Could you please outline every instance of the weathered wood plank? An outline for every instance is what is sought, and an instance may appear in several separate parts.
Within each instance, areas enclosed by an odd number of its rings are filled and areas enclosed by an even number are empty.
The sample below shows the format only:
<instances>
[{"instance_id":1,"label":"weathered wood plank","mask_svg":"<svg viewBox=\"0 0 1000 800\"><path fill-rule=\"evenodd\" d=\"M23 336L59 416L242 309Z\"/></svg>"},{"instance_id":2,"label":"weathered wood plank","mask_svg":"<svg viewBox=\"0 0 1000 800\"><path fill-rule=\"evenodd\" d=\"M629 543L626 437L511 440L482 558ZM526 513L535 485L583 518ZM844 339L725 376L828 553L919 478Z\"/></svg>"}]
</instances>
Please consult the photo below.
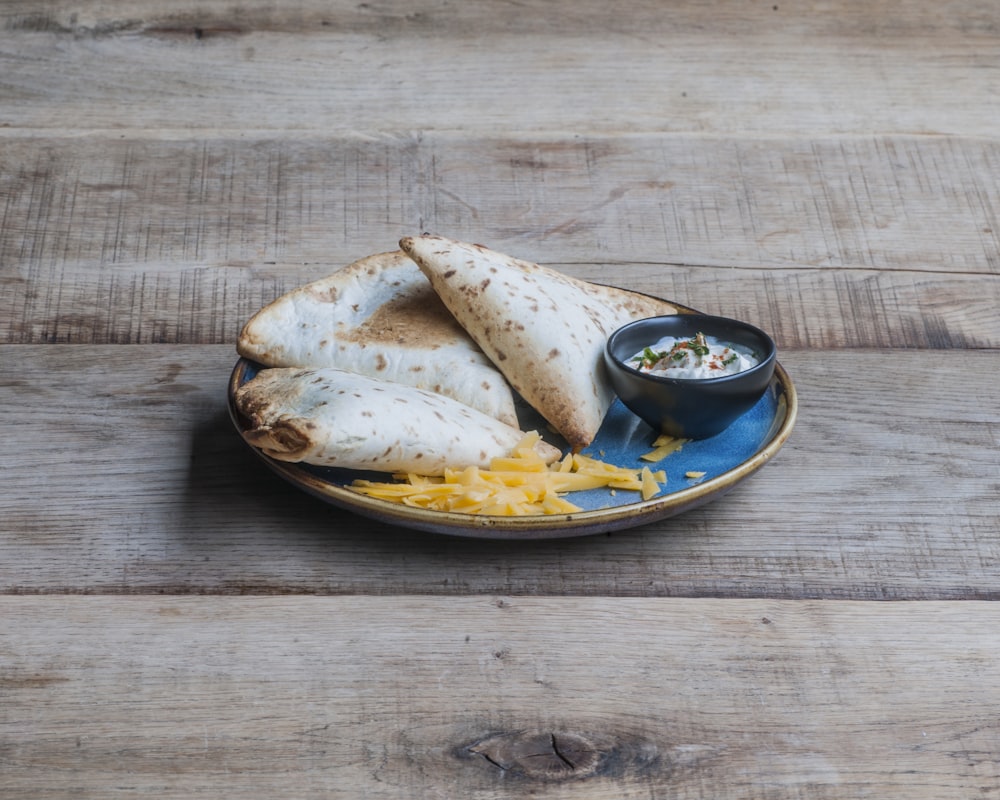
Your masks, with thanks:
<instances>
[{"instance_id":1,"label":"weathered wood plank","mask_svg":"<svg viewBox=\"0 0 1000 800\"><path fill-rule=\"evenodd\" d=\"M477 241L587 278L660 294L698 308L748 318L772 331L786 347L999 347L1000 338L1000 231L996 219L1000 190L991 178L1000 168L1000 145L996 141L910 138L745 141L670 136L493 139L418 136L357 138L123 140L94 138L0 138L0 304L0 341L11 343L227 343L251 314L276 295L369 253L395 248L400 236L427 230Z\"/></svg>"},{"instance_id":2,"label":"weathered wood plank","mask_svg":"<svg viewBox=\"0 0 1000 800\"><path fill-rule=\"evenodd\" d=\"M874 131L995 136L999 81L993 69L1000 43L1000 10L987 0L957 0L935 3L842 0L824 3L780 4L628 3L575 2L514 4L388 3L301 3L277 8L271 3L31 3L4 3L0 44L5 125L62 129L181 128L356 130L523 130L642 131L867 133Z\"/></svg>"},{"instance_id":3,"label":"weathered wood plank","mask_svg":"<svg viewBox=\"0 0 1000 800\"><path fill-rule=\"evenodd\" d=\"M1000 138L1000 7L992 0L841 0L705 4L703 0L551 3L351 2L11 0L0 5L0 404L5 417L0 499L0 798L279 796L353 798L645 797L999 799L997 633L1000 565L1000 411L993 399L1000 362ZM675 519L607 536L552 542L482 542L398 530L333 509L285 485L258 462L232 430L223 402L237 328L276 295L421 229L477 240L592 280L610 282L756 322L774 333L802 398L798 427L775 461L724 499Z\"/></svg>"},{"instance_id":4,"label":"weathered wood plank","mask_svg":"<svg viewBox=\"0 0 1000 800\"><path fill-rule=\"evenodd\" d=\"M799 422L788 444L766 468L727 496L701 509L635 530L568 541L520 543L473 541L395 529L329 507L282 483L251 454L232 428L225 410L225 388L236 355L228 346L23 346L0 347L0 406L5 409L5 456L0 467L0 592L221 593L481 593L882 599L996 598L1000 556L997 454L1000 411L991 398L1000 358L997 351L954 352L933 362L921 351L782 351L801 398Z\"/></svg>"},{"instance_id":5,"label":"weathered wood plank","mask_svg":"<svg viewBox=\"0 0 1000 800\"><path fill-rule=\"evenodd\" d=\"M709 30L733 36L783 33L826 38L852 38L878 45L904 38L965 37L978 41L996 38L997 9L990 0L941 0L931 5L923 0L815 0L777 9L766 4L720 4L708 10L700 0L673 0L667 12L658 0L629 0L615 7L592 0L573 3L529 0L515 4L452 4L444 0L384 0L377 4L300 0L277 7L267 2L250 1L236 8L219 0L177 0L166 7L154 1L110 2L59 0L6 0L0 10L1 27L8 32L63 33L82 37L141 31L194 36L200 27L203 38L256 31L281 32L304 36L342 31L373 35L419 36L436 39L482 35L490 31L557 36L593 35L595 31L647 34L659 30L693 37Z\"/></svg>"},{"instance_id":6,"label":"weathered wood plank","mask_svg":"<svg viewBox=\"0 0 1000 800\"><path fill-rule=\"evenodd\" d=\"M995 664L1000 608L996 603L863 603L648 599L616 600L570 598L0 598L2 666L0 681L0 798L285 796L337 798L546 797L798 798L829 800L860 796L937 800L997 796L1000 772L996 757L1000 685Z\"/></svg>"}]
</instances>

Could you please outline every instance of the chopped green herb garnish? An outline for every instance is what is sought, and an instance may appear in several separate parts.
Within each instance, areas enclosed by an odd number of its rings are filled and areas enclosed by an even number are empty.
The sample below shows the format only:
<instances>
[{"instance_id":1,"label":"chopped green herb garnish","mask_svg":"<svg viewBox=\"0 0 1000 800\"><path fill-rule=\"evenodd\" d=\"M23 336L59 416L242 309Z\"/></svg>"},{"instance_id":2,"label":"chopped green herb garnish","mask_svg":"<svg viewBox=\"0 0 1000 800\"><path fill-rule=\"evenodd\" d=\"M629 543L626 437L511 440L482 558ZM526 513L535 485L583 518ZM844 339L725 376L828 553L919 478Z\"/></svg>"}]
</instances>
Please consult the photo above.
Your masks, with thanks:
<instances>
[{"instance_id":1,"label":"chopped green herb garnish","mask_svg":"<svg viewBox=\"0 0 1000 800\"><path fill-rule=\"evenodd\" d=\"M667 356L667 352L662 352L658 353L647 346L644 349L641 355L636 355L631 359L641 367L651 368L659 361Z\"/></svg>"},{"instance_id":2,"label":"chopped green herb garnish","mask_svg":"<svg viewBox=\"0 0 1000 800\"><path fill-rule=\"evenodd\" d=\"M704 356L710 354L710 349L703 333L699 332L694 338L688 342L688 345L697 356Z\"/></svg>"}]
</instances>

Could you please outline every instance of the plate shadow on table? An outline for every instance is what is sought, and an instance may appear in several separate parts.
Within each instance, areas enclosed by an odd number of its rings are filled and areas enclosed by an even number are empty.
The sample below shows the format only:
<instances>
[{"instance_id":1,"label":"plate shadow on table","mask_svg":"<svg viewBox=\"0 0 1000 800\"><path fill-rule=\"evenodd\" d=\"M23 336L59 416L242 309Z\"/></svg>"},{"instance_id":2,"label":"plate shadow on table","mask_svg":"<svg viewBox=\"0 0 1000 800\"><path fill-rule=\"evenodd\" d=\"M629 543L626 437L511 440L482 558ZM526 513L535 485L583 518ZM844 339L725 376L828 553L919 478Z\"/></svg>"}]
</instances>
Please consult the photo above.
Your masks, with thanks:
<instances>
[{"instance_id":1,"label":"plate shadow on table","mask_svg":"<svg viewBox=\"0 0 1000 800\"><path fill-rule=\"evenodd\" d=\"M181 519L175 528L190 590L272 593L382 591L387 573L393 573L393 586L416 592L461 593L463 585L480 587L483 575L492 574L496 592L528 589L532 574L539 579L570 560L591 562L620 550L622 539L637 541L649 536L664 538L662 530L652 531L648 526L566 539L512 541L470 538L399 528L327 504L280 479L238 436L223 406L208 411L193 432ZM671 546L660 542L658 549Z\"/></svg>"}]
</instances>

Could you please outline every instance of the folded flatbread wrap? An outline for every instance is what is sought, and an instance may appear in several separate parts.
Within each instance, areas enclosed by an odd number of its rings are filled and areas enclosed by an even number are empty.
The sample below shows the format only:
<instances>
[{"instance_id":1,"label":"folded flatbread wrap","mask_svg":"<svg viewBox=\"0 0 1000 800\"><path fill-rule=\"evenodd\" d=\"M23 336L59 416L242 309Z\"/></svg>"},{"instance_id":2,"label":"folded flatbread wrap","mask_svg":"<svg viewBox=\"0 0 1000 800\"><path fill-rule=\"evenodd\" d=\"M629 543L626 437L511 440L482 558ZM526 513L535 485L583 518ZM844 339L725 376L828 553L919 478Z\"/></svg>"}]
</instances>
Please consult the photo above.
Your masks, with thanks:
<instances>
[{"instance_id":1,"label":"folded flatbread wrap","mask_svg":"<svg viewBox=\"0 0 1000 800\"><path fill-rule=\"evenodd\" d=\"M265 368L235 392L235 406L247 425L241 431L247 442L277 460L351 469L390 472L412 472L430 476L443 474L445 467L460 469L473 464L487 469L492 458L507 456L525 435L520 430L445 396L397 383L380 380L333 368ZM547 464L559 458L559 450L541 441L535 447Z\"/></svg>"},{"instance_id":2,"label":"folded flatbread wrap","mask_svg":"<svg viewBox=\"0 0 1000 800\"><path fill-rule=\"evenodd\" d=\"M238 354L269 367L333 367L441 393L511 425L517 425L513 394L507 381L446 309L417 265L400 251L366 257L325 278L293 290L264 307L245 324L237 343Z\"/></svg>"},{"instance_id":3,"label":"folded flatbread wrap","mask_svg":"<svg viewBox=\"0 0 1000 800\"><path fill-rule=\"evenodd\" d=\"M575 449L592 442L615 396L604 371L603 352L608 337L619 327L635 319L678 313L674 305L645 295L581 281L542 266L505 255L482 246L429 235L404 238L399 245L419 265L446 306L514 387Z\"/></svg>"}]
</instances>

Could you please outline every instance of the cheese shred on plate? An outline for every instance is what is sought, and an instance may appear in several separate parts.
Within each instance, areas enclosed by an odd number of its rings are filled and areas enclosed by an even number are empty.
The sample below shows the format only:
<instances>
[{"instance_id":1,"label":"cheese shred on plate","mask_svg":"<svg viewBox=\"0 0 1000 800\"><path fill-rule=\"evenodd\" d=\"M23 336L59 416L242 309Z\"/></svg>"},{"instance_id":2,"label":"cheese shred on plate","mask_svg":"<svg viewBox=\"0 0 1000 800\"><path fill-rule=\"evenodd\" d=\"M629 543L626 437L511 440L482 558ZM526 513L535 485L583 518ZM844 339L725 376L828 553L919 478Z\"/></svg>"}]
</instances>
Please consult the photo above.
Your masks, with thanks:
<instances>
[{"instance_id":1,"label":"cheese shred on plate","mask_svg":"<svg viewBox=\"0 0 1000 800\"><path fill-rule=\"evenodd\" d=\"M662 460L672 453L680 451L685 443L690 440L680 438L676 438L665 434L659 436L653 443L653 450L640 456L639 459L651 462L657 462Z\"/></svg>"},{"instance_id":2,"label":"cheese shred on plate","mask_svg":"<svg viewBox=\"0 0 1000 800\"><path fill-rule=\"evenodd\" d=\"M584 455L571 453L549 466L536 454L535 445L540 439L536 431L526 435L508 457L491 459L489 470L471 466L458 470L446 470L442 477L428 477L410 473L394 475L396 483L355 480L347 488L372 497L413 507L462 513L501 516L545 515L579 512L583 509L563 497L567 493L603 487L637 491L645 501L657 495L667 479L664 470L654 472L648 467L634 469L618 467Z\"/></svg>"}]
</instances>

